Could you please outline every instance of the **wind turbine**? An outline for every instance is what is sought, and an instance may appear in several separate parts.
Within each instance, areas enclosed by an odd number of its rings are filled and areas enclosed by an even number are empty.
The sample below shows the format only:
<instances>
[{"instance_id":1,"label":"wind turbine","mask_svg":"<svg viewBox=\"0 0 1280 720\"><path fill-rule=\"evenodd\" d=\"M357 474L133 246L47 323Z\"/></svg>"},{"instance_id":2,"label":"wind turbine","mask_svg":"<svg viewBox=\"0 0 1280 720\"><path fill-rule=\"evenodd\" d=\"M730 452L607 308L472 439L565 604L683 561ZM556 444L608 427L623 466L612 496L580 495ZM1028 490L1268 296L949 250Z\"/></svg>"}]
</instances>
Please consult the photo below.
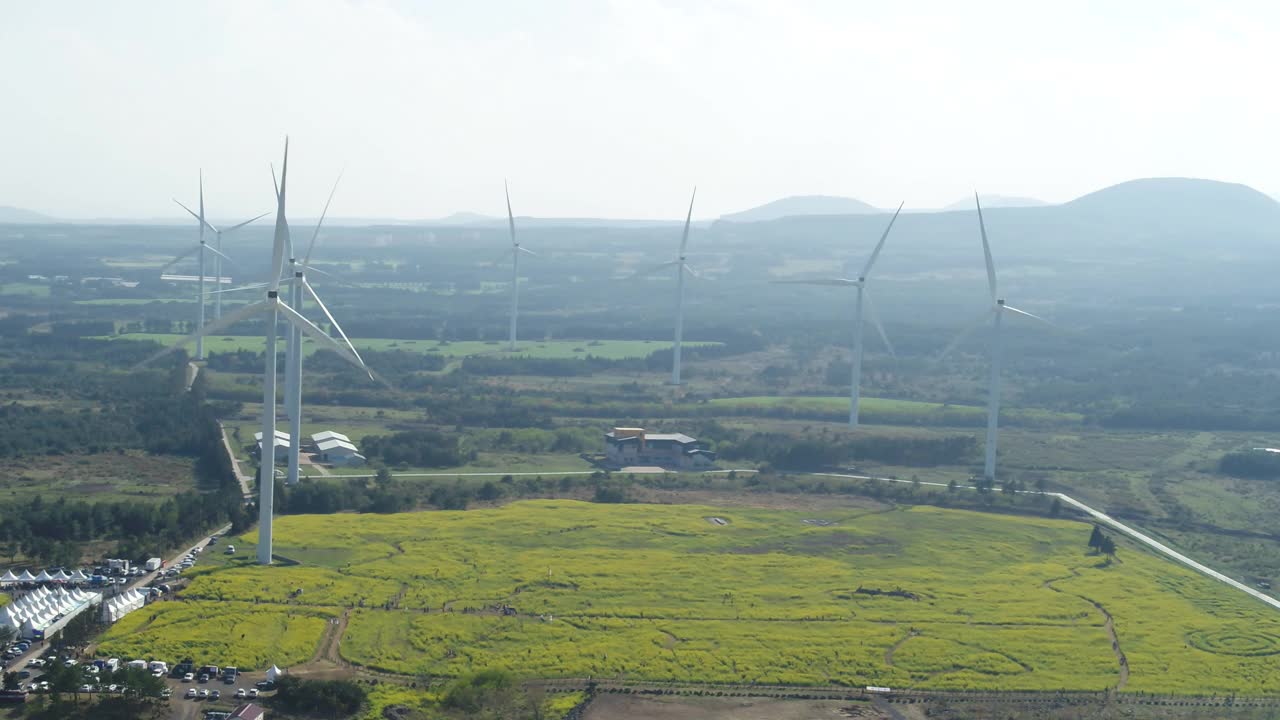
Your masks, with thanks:
<instances>
[{"instance_id":1,"label":"wind turbine","mask_svg":"<svg viewBox=\"0 0 1280 720\"><path fill-rule=\"evenodd\" d=\"M286 217L286 201L288 142L286 137L283 166L277 193L277 208L271 266L266 285L266 296L264 300L244 306L188 336L143 361L142 365L204 336L222 332L236 323L258 315L266 320L266 347L263 383L262 440L259 480L259 538L257 556L259 564L270 565L272 556L272 531L275 457L277 348L277 323L280 318L314 339L321 347L332 350L356 366L363 368L363 363L350 345L340 343L279 299L280 276L283 269L285 252L291 245L290 233Z\"/></svg>"},{"instance_id":2,"label":"wind turbine","mask_svg":"<svg viewBox=\"0 0 1280 720\"><path fill-rule=\"evenodd\" d=\"M699 278L699 274L686 264L686 250L691 222L692 209L696 198L696 186L692 194L679 248L676 258L636 273L633 278L651 275L669 267L675 267L677 286L676 293L677 297L674 330L672 374L671 385L681 385L681 359L684 311L684 278L686 273Z\"/></svg>"},{"instance_id":3,"label":"wind turbine","mask_svg":"<svg viewBox=\"0 0 1280 720\"><path fill-rule=\"evenodd\" d=\"M181 253L160 268L162 276L166 270L191 255L198 253L199 274L198 307L197 329L203 328L205 324L205 309L206 297L204 283L206 275L205 270L205 253L206 249L225 259L226 257L221 250L207 247L204 234L207 223L204 216L204 208L202 171L200 171L199 180L199 213L197 214L175 199L173 200L198 220L199 236L198 242ZM197 341L196 356L198 360L204 360L203 335Z\"/></svg>"},{"instance_id":4,"label":"wind turbine","mask_svg":"<svg viewBox=\"0 0 1280 720\"><path fill-rule=\"evenodd\" d=\"M519 279L518 270L520 253L535 255L537 254L521 246L517 240L514 219L511 206L509 192L506 181L504 179L504 190L508 213L510 236L512 245L509 251L512 261L512 272L509 338L509 351L516 351L518 309L519 305Z\"/></svg>"},{"instance_id":5,"label":"wind turbine","mask_svg":"<svg viewBox=\"0 0 1280 720\"><path fill-rule=\"evenodd\" d=\"M851 428L857 428L859 417L861 369L863 358L863 324L864 304L871 321L891 355L896 355L879 318L870 302L866 284L870 273L904 204L902 202L890 220L862 271L856 279L838 278L807 280L786 280L774 282L786 284L805 284L856 288L853 335L851 354L851 384L849 424Z\"/></svg>"},{"instance_id":6,"label":"wind turbine","mask_svg":"<svg viewBox=\"0 0 1280 720\"><path fill-rule=\"evenodd\" d=\"M291 329L292 337L286 381L291 384L286 392L287 412L290 422L290 447L288 461L288 473L286 483L291 486L299 483L301 432L302 365L303 359L301 329L295 324ZM307 280L306 276L317 237L339 182L335 182L316 227L301 265L296 267L291 285L292 298L290 303L293 308L301 313L306 296L310 296L322 312L333 330L337 332L361 369L373 376L330 311Z\"/></svg>"},{"instance_id":7,"label":"wind turbine","mask_svg":"<svg viewBox=\"0 0 1280 720\"><path fill-rule=\"evenodd\" d=\"M1011 306L999 295L997 279L979 198L975 191L975 204L978 216L990 296L992 305L974 324L962 331L944 351L940 357L945 357L965 338L990 318L992 324L990 340L990 367L984 469L984 479L993 484L995 480L995 470L1000 393L1002 352L1001 337L1002 320L1005 312L1011 312L1051 325L1046 319Z\"/></svg>"},{"instance_id":8,"label":"wind turbine","mask_svg":"<svg viewBox=\"0 0 1280 720\"><path fill-rule=\"evenodd\" d=\"M202 225L215 234L215 245L210 249L216 251L214 266L215 283L221 290L222 278L222 260L225 256L222 252L222 236L233 232L264 217L270 213L263 213L251 219L240 223L224 230L214 226L204 217L195 213L179 202L180 206L199 221ZM221 293L215 293L215 302L214 319L220 319L222 314L221 307Z\"/></svg>"}]
</instances>

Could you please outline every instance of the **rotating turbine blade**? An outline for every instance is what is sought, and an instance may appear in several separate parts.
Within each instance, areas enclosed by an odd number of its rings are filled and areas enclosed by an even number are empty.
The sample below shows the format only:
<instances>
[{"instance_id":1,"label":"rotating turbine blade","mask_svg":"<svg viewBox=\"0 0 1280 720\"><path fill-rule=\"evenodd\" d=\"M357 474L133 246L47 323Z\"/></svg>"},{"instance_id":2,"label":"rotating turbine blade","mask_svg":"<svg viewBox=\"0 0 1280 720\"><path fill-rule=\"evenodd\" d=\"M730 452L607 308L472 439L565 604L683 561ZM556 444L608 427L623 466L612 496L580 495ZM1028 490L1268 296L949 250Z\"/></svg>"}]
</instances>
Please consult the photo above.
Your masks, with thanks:
<instances>
[{"instance_id":1,"label":"rotating turbine blade","mask_svg":"<svg viewBox=\"0 0 1280 720\"><path fill-rule=\"evenodd\" d=\"M652 276L662 270L680 264L679 261L674 260L661 263L645 268L625 277L625 279L630 280L638 279L642 277Z\"/></svg>"},{"instance_id":2,"label":"rotating turbine blade","mask_svg":"<svg viewBox=\"0 0 1280 720\"><path fill-rule=\"evenodd\" d=\"M329 207L338 185L342 177L342 172L340 172L332 188L311 239L302 265L302 271L305 273L309 267L311 255L314 248L317 237L328 211Z\"/></svg>"},{"instance_id":3,"label":"rotating turbine blade","mask_svg":"<svg viewBox=\"0 0 1280 720\"><path fill-rule=\"evenodd\" d=\"M829 279L808 279L786 280L773 280L769 282L772 284L798 284L828 286L856 286L859 281L842 278L831 278Z\"/></svg>"},{"instance_id":4,"label":"rotating turbine blade","mask_svg":"<svg viewBox=\"0 0 1280 720\"><path fill-rule=\"evenodd\" d=\"M684 258L690 230L692 209L696 198L696 185L692 194L686 219L684 226L678 257Z\"/></svg>"},{"instance_id":5,"label":"rotating turbine blade","mask_svg":"<svg viewBox=\"0 0 1280 720\"><path fill-rule=\"evenodd\" d=\"M136 370L200 338L218 334L236 323L263 311L267 310L268 302L260 301L245 306L198 330L182 338L175 343L159 351L133 366L132 370Z\"/></svg>"},{"instance_id":6,"label":"rotating turbine blade","mask_svg":"<svg viewBox=\"0 0 1280 720\"><path fill-rule=\"evenodd\" d=\"M695 278L701 279L702 275L686 263L681 263L680 266L682 271L687 272Z\"/></svg>"},{"instance_id":7,"label":"rotating turbine blade","mask_svg":"<svg viewBox=\"0 0 1280 720\"><path fill-rule=\"evenodd\" d=\"M872 323L891 356L896 358L896 353L892 344L889 339L880 319L870 298L870 294L864 290L864 294L863 299L867 315Z\"/></svg>"},{"instance_id":8,"label":"rotating turbine blade","mask_svg":"<svg viewBox=\"0 0 1280 720\"><path fill-rule=\"evenodd\" d=\"M537 253L526 248L522 246L516 246L515 249L516 251L525 253L532 256L537 256Z\"/></svg>"},{"instance_id":9,"label":"rotating turbine blade","mask_svg":"<svg viewBox=\"0 0 1280 720\"><path fill-rule=\"evenodd\" d=\"M1057 327L1051 322L1042 317L1014 307L1006 304L1002 307L1008 311L1025 316L1038 321L1050 327Z\"/></svg>"},{"instance_id":10,"label":"rotating turbine blade","mask_svg":"<svg viewBox=\"0 0 1280 720\"><path fill-rule=\"evenodd\" d=\"M903 201L893 215L888 225L885 229L878 243L859 277L864 279L869 276L870 271L875 263L899 214L906 201Z\"/></svg>"},{"instance_id":11,"label":"rotating turbine blade","mask_svg":"<svg viewBox=\"0 0 1280 720\"><path fill-rule=\"evenodd\" d=\"M506 199L508 213L510 237L513 247L516 247L516 234L513 214L510 199L507 181L504 178L504 192Z\"/></svg>"},{"instance_id":12,"label":"rotating turbine blade","mask_svg":"<svg viewBox=\"0 0 1280 720\"><path fill-rule=\"evenodd\" d=\"M362 369L368 370L358 352L354 347L347 336L321 299L308 282L303 277L303 289L308 294L321 310L333 329L336 330L350 352L359 362Z\"/></svg>"},{"instance_id":13,"label":"rotating turbine blade","mask_svg":"<svg viewBox=\"0 0 1280 720\"><path fill-rule=\"evenodd\" d=\"M322 269L318 267L312 267L306 272L311 273L317 273L332 279L338 284L350 287L361 287L359 284L351 282L341 277L336 274Z\"/></svg>"},{"instance_id":14,"label":"rotating turbine blade","mask_svg":"<svg viewBox=\"0 0 1280 720\"><path fill-rule=\"evenodd\" d=\"M266 216L271 213L263 213L255 217L240 223L222 231L224 235L232 232L238 229L254 222L259 219Z\"/></svg>"},{"instance_id":15,"label":"rotating turbine blade","mask_svg":"<svg viewBox=\"0 0 1280 720\"><path fill-rule=\"evenodd\" d=\"M167 270L181 261L193 255L200 249L201 245L200 243L196 243L175 257L160 268L160 273L163 275Z\"/></svg>"},{"instance_id":16,"label":"rotating turbine blade","mask_svg":"<svg viewBox=\"0 0 1280 720\"><path fill-rule=\"evenodd\" d=\"M205 249L215 254L230 263L234 265L238 265L233 259L228 256L211 245L206 244Z\"/></svg>"},{"instance_id":17,"label":"rotating turbine blade","mask_svg":"<svg viewBox=\"0 0 1280 720\"><path fill-rule=\"evenodd\" d=\"M283 270L284 258L286 247L291 247L290 233L285 213L286 213L287 166L288 158L288 140L286 136L283 164L277 194L277 212L273 246L272 270L269 279L269 290L273 292L277 291L280 283L279 279Z\"/></svg>"},{"instance_id":18,"label":"rotating turbine blade","mask_svg":"<svg viewBox=\"0 0 1280 720\"><path fill-rule=\"evenodd\" d=\"M987 274L991 299L993 303L997 300L998 295L996 274L990 249L981 207L977 192L975 192L975 204L977 209Z\"/></svg>"},{"instance_id":19,"label":"rotating turbine blade","mask_svg":"<svg viewBox=\"0 0 1280 720\"><path fill-rule=\"evenodd\" d=\"M218 232L217 228L213 226L199 214L193 211L175 198L174 201L176 203L186 211L194 218L198 220L203 226L211 231L216 233Z\"/></svg>"},{"instance_id":20,"label":"rotating turbine blade","mask_svg":"<svg viewBox=\"0 0 1280 720\"><path fill-rule=\"evenodd\" d=\"M359 357L345 345L337 341L295 310L287 305L279 303L278 310L285 320L293 324L316 341L325 349L331 350L338 354L350 363L363 370L372 378L372 374Z\"/></svg>"},{"instance_id":21,"label":"rotating turbine blade","mask_svg":"<svg viewBox=\"0 0 1280 720\"><path fill-rule=\"evenodd\" d=\"M228 293L239 292L267 287L268 283L262 282L237 287L206 292L207 295Z\"/></svg>"},{"instance_id":22,"label":"rotating turbine blade","mask_svg":"<svg viewBox=\"0 0 1280 720\"><path fill-rule=\"evenodd\" d=\"M985 310L979 318L960 332L938 357L938 361L944 359L965 339L981 326L996 310L993 308Z\"/></svg>"}]
</instances>

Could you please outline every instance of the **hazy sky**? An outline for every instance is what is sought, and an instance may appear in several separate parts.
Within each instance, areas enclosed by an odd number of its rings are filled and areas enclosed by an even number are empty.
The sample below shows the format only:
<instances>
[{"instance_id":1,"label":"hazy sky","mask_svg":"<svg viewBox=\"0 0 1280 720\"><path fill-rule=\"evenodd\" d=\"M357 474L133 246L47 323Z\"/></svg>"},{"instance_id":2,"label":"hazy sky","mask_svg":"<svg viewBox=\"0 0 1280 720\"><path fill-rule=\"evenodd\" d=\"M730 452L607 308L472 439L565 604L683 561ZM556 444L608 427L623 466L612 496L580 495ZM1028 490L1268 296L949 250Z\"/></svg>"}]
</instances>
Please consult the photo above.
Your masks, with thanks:
<instances>
[{"instance_id":1,"label":"hazy sky","mask_svg":"<svg viewBox=\"0 0 1280 720\"><path fill-rule=\"evenodd\" d=\"M315 215L339 169L347 169L332 212L342 216L437 217L459 210L501 214L503 177L509 178L517 215L653 218L681 216L692 184L700 185L697 217L712 217L792 194L848 194L878 205L940 206L976 189L1060 201L1134 176L1177 175L1232 180L1280 193L1280 99L1273 76L1280 64L1280 11L1271 3L1110 0L1103 2L987 2L570 0L297 2L0 2L0 202L65 217L173 216L172 197L194 202L198 167L205 170L207 203L216 218L267 211L272 203L268 163L279 160L284 134L291 136L293 214Z\"/></svg>"}]
</instances>

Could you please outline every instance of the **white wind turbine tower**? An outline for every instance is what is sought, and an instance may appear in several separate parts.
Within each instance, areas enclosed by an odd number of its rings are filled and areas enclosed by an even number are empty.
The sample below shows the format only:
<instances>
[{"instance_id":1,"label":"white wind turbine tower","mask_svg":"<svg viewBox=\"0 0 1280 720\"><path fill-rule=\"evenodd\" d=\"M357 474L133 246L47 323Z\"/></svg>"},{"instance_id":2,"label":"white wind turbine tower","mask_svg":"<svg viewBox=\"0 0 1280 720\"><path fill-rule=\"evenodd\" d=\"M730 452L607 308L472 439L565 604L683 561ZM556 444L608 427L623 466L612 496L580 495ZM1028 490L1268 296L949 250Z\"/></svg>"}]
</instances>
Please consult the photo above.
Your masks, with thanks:
<instances>
[{"instance_id":1,"label":"white wind turbine tower","mask_svg":"<svg viewBox=\"0 0 1280 720\"><path fill-rule=\"evenodd\" d=\"M992 307L985 311L976 323L960 333L939 357L945 357L966 337L989 318L992 322L990 341L990 369L984 468L984 479L991 483L995 482L995 472L1000 396L1002 348L1001 343L1002 320L1005 311L1028 317L1046 324L1052 325L1041 317L1008 305L998 292L997 279L979 199L975 191L975 201L979 222Z\"/></svg>"},{"instance_id":2,"label":"white wind turbine tower","mask_svg":"<svg viewBox=\"0 0 1280 720\"><path fill-rule=\"evenodd\" d=\"M286 201L288 142L286 138L283 166L277 196L277 208L271 267L264 300L244 306L203 328L147 359L140 366L204 336L222 332L236 323L255 316L262 316L266 322L266 346L263 384L262 439L259 480L259 538L257 556L259 564L270 565L272 556L272 531L275 457L277 348L277 324L280 317L312 338L323 348L332 350L360 368L364 365L349 344L339 343L292 308L280 301L278 295L285 254L290 245L290 234L286 216Z\"/></svg>"},{"instance_id":3,"label":"white wind turbine tower","mask_svg":"<svg viewBox=\"0 0 1280 720\"><path fill-rule=\"evenodd\" d=\"M515 224L510 201L509 190L504 180L504 190L508 213L511 247L508 251L512 260L512 273L509 336L509 351L516 351L518 310L519 306L519 277L518 272L519 258L521 253L532 255L536 254L520 245L516 238Z\"/></svg>"},{"instance_id":4,"label":"white wind turbine tower","mask_svg":"<svg viewBox=\"0 0 1280 720\"><path fill-rule=\"evenodd\" d=\"M851 387L849 424L852 429L858 426L859 415L861 371L864 352L863 345L863 327L864 307L890 354L895 355L893 348L883 327L870 301L866 286L871 271L903 206L901 203L884 231L862 271L856 279L838 278L807 280L785 280L776 282L786 284L803 284L848 287L856 287L853 333L851 353Z\"/></svg>"},{"instance_id":5,"label":"white wind turbine tower","mask_svg":"<svg viewBox=\"0 0 1280 720\"><path fill-rule=\"evenodd\" d=\"M175 199L174 201L194 216L198 220L199 238L197 243L181 253L160 268L162 276L167 269L193 254L198 254L198 285L198 299L197 330L204 328L206 296L204 284L206 275L205 254L206 249L225 259L226 257L220 250L208 247L204 235L205 229L208 224L205 219L204 212L202 170L199 177L199 213L197 214ZM204 360L203 336L197 339L196 360Z\"/></svg>"},{"instance_id":6,"label":"white wind turbine tower","mask_svg":"<svg viewBox=\"0 0 1280 720\"><path fill-rule=\"evenodd\" d=\"M666 268L675 267L677 285L676 290L676 307L674 329L673 356L671 385L681 385L682 342L684 313L684 281L686 273L698 277L698 273L686 264L686 249L690 230L692 209L696 198L696 186L692 194L679 248L676 258L639 272L629 277L635 278L652 275Z\"/></svg>"}]
</instances>

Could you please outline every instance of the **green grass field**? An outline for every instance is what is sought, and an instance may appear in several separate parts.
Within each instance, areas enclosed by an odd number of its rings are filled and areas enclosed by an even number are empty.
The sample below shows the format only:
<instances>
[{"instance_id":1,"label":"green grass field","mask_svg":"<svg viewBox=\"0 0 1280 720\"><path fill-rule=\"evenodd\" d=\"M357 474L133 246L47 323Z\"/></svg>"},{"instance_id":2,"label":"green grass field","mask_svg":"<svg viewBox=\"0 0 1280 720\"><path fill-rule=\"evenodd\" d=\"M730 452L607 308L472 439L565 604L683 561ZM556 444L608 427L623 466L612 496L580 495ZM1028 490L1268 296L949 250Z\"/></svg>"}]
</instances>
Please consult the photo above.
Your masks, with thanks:
<instances>
[{"instance_id":1,"label":"green grass field","mask_svg":"<svg viewBox=\"0 0 1280 720\"><path fill-rule=\"evenodd\" d=\"M982 407L867 397L860 399L860 414L876 417L879 422L900 422L909 424L922 418L931 418L934 424L946 424L949 420L961 424L968 424L985 417L986 409ZM750 397L718 398L710 401L710 405L733 409L762 409L785 408L800 412L833 413L848 413L849 397L785 396L754 396ZM1032 422L1063 423L1081 423L1084 417L1075 413L1064 413L1032 408L1012 408L1002 411L1002 418Z\"/></svg>"},{"instance_id":2,"label":"green grass field","mask_svg":"<svg viewBox=\"0 0 1280 720\"><path fill-rule=\"evenodd\" d=\"M219 616L219 624L238 624L241 609L310 616L352 608L340 652L349 662L408 675L456 676L485 668L504 668L523 676L586 676L683 681L869 685L949 689L1034 690L1100 690L1117 684L1120 669L1100 609L1110 612L1131 672L1126 690L1171 693L1280 692L1280 617L1258 601L1124 544L1111 565L1085 552L1088 524L920 507L885 511L845 508L813 512L678 505L604 505L547 499L462 512L280 517L276 524L276 553L300 565L261 568L212 563L199 569L183 603L161 603L154 623L110 631L111 647L136 653L161 652L176 642L171 628L192 613ZM303 633L277 654L296 660L318 636ZM236 661L258 667L270 661L257 650L230 649ZM241 555L252 557L254 533L235 541ZM515 607L514 617L485 610L501 603ZM203 658L229 646L207 639Z\"/></svg>"},{"instance_id":3,"label":"green grass field","mask_svg":"<svg viewBox=\"0 0 1280 720\"><path fill-rule=\"evenodd\" d=\"M162 500L196 487L192 459L178 456L150 455L137 450L123 453L100 453L88 455L58 455L10 458L6 462L5 472L0 474L0 498L11 500L24 499L39 495L50 501L60 497L111 501Z\"/></svg>"},{"instance_id":4,"label":"green grass field","mask_svg":"<svg viewBox=\"0 0 1280 720\"><path fill-rule=\"evenodd\" d=\"M48 284L44 283L31 283L18 282L14 283L6 283L0 284L0 295L20 295L38 297L48 297L50 293L50 288Z\"/></svg>"},{"instance_id":5,"label":"green grass field","mask_svg":"<svg viewBox=\"0 0 1280 720\"><path fill-rule=\"evenodd\" d=\"M655 351L667 348L670 344L664 341L601 340L571 340L525 341L518 343L516 352L507 352L505 342L462 341L442 344L433 340L410 340L367 338L356 338L351 341L359 350L400 350L442 355L453 358L490 354L503 356L548 359L571 359L591 356L615 360L645 357ZM265 345L265 339L254 336L220 336L205 339L206 352L231 352L246 350L261 352ZM170 345L182 336L176 335L141 333L130 333L107 338L117 340L151 341ZM712 343L686 341L685 345L691 347L717 345ZM315 351L315 344L309 339L305 341L307 355Z\"/></svg>"}]
</instances>

